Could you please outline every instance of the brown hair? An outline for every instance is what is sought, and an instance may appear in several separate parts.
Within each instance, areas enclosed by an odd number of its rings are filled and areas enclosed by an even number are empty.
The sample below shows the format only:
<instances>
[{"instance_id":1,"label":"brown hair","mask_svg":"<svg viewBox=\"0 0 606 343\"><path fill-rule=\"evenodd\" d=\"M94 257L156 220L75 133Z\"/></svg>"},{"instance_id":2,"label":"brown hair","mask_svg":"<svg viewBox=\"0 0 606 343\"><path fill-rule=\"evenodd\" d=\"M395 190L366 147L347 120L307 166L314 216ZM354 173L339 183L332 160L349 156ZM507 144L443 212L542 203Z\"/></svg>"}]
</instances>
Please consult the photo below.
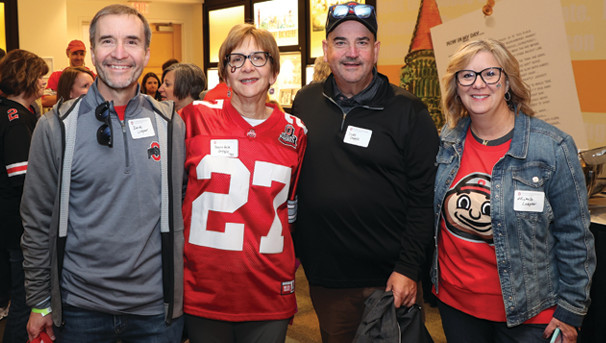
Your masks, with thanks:
<instances>
[{"instance_id":1,"label":"brown hair","mask_svg":"<svg viewBox=\"0 0 606 343\"><path fill-rule=\"evenodd\" d=\"M39 91L38 86L38 80L43 76L48 73L49 69L45 61L34 53L25 50L17 49L9 52L0 62L0 89L6 95L18 95L23 93L27 97L34 95Z\"/></svg>"},{"instance_id":2,"label":"brown hair","mask_svg":"<svg viewBox=\"0 0 606 343\"><path fill-rule=\"evenodd\" d=\"M170 66L165 70L165 74L171 71L174 71L174 80L175 78L173 94L179 100L185 99L187 96L191 96L194 100L198 100L200 93L204 90L206 83L206 78L204 72L197 65L185 63L178 63Z\"/></svg>"},{"instance_id":3,"label":"brown hair","mask_svg":"<svg viewBox=\"0 0 606 343\"><path fill-rule=\"evenodd\" d=\"M105 7L98 11L92 20L89 28L89 32L91 49L95 47L95 43L96 27L98 20L104 16L109 15L132 15L138 17L142 21L144 29L145 43L145 49L149 48L151 41L151 30L148 22L142 14L132 7L120 4L114 4Z\"/></svg>"},{"instance_id":4,"label":"brown hair","mask_svg":"<svg viewBox=\"0 0 606 343\"><path fill-rule=\"evenodd\" d=\"M245 39L250 38L258 45L261 50L269 53L271 70L274 75L278 74L280 70L280 62L279 49L273 35L267 30L257 28L251 24L239 24L232 27L225 40L222 44L219 51L219 61L218 70L219 76L223 78L223 80L227 80L228 63L227 56L239 45L245 41Z\"/></svg>"},{"instance_id":5,"label":"brown hair","mask_svg":"<svg viewBox=\"0 0 606 343\"><path fill-rule=\"evenodd\" d=\"M70 94L77 76L81 73L86 73L90 75L94 81L95 76L92 71L83 66L79 66L75 67L69 67L63 70L59 79L57 89L57 99L70 100Z\"/></svg>"},{"instance_id":6,"label":"brown hair","mask_svg":"<svg viewBox=\"0 0 606 343\"><path fill-rule=\"evenodd\" d=\"M158 89L161 85L161 82L158 76L153 72L149 72L145 74L142 80L141 87L141 93L145 94L149 94L148 93L146 86L146 83L149 78L154 78L157 80L158 84ZM152 97L155 97L155 94L151 94Z\"/></svg>"},{"instance_id":7,"label":"brown hair","mask_svg":"<svg viewBox=\"0 0 606 343\"><path fill-rule=\"evenodd\" d=\"M457 94L457 88L456 73L464 68L477 53L484 51L490 52L497 61L503 70L504 76L509 87L508 93L512 96L507 102L509 107L513 110L516 107L525 114L531 116L535 113L530 106L530 100L531 96L530 89L522 79L520 75L519 63L503 43L493 39L482 39L471 41L462 45L451 57L445 74L443 78L443 83L445 91L442 95L442 108L448 124L451 128L455 127L460 119L469 115L468 110L464 107Z\"/></svg>"}]
</instances>

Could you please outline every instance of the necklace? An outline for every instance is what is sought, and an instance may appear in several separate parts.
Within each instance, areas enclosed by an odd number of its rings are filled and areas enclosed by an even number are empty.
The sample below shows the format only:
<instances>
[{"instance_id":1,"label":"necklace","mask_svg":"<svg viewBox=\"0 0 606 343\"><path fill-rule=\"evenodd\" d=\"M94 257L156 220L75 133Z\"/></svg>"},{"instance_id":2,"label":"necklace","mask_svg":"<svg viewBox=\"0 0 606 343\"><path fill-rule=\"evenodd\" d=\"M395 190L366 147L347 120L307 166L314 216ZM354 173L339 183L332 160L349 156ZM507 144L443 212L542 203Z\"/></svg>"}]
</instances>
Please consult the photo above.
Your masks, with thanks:
<instances>
[{"instance_id":1,"label":"necklace","mask_svg":"<svg viewBox=\"0 0 606 343\"><path fill-rule=\"evenodd\" d=\"M483 139L477 136L471 128L470 127L470 131L474 139L478 142L485 146L497 146L502 144L510 140L513 136L513 128L506 134L505 135L501 137L496 139L490 140Z\"/></svg>"}]
</instances>

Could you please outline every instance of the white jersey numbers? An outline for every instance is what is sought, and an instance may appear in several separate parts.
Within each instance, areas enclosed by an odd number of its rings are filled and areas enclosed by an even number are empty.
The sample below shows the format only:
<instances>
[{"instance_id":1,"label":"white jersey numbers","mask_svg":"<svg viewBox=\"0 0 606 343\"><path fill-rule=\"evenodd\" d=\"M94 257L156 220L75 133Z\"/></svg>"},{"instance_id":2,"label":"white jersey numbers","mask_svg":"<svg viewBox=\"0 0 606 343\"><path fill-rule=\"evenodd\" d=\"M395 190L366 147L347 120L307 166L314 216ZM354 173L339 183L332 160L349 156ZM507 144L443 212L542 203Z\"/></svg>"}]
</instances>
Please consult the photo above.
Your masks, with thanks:
<instances>
[{"instance_id":1,"label":"white jersey numbers","mask_svg":"<svg viewBox=\"0 0 606 343\"><path fill-rule=\"evenodd\" d=\"M247 204L249 195L251 173L239 159L216 156L206 155L196 167L197 178L201 180L210 179L213 173L226 174L230 176L229 190L227 194L205 192L192 202L192 208L189 243L201 246L223 250L236 251L243 251L245 223L226 223L223 231L219 228L208 229L208 221L209 211L233 213ZM267 162L256 161L252 177L252 186L272 187L273 182L279 183L281 188L273 200L274 217L271 226L267 228L267 235L260 237L259 252L268 254L281 253L284 247L283 227L276 210L287 201L290 186L291 168Z\"/></svg>"}]
</instances>

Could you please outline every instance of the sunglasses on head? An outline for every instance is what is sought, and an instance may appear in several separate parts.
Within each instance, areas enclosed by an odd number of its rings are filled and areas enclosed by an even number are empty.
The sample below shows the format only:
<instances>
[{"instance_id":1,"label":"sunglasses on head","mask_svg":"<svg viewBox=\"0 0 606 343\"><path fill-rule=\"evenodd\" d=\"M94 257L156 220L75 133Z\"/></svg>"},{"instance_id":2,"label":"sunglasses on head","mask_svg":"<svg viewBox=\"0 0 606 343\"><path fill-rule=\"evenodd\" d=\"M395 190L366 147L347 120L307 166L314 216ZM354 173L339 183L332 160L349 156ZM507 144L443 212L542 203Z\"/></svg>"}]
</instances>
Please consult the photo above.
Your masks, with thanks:
<instances>
[{"instance_id":1,"label":"sunglasses on head","mask_svg":"<svg viewBox=\"0 0 606 343\"><path fill-rule=\"evenodd\" d=\"M110 104L106 101L98 106L95 110L95 115L96 119L104 123L98 128L96 136L98 143L105 146L112 147L113 139L113 131L109 114Z\"/></svg>"},{"instance_id":2,"label":"sunglasses on head","mask_svg":"<svg viewBox=\"0 0 606 343\"><path fill-rule=\"evenodd\" d=\"M346 4L340 4L334 5L329 8L329 15L337 19L345 17L349 14L353 14L360 18L368 18L372 15L374 11L374 7L372 5L353 3Z\"/></svg>"}]
</instances>

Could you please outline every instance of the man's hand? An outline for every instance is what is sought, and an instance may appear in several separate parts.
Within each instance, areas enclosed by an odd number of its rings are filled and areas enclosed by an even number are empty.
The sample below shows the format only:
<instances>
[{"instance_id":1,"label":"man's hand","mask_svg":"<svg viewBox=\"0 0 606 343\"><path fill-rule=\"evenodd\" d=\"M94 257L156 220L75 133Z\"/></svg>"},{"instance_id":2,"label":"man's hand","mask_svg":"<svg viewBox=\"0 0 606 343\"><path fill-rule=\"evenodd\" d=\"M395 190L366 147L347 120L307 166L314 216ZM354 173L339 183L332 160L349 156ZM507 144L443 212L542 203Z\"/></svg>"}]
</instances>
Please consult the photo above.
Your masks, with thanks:
<instances>
[{"instance_id":1,"label":"man's hand","mask_svg":"<svg viewBox=\"0 0 606 343\"><path fill-rule=\"evenodd\" d=\"M576 343L577 341L578 332L576 328L559 320L554 317L547 326L544 332L543 336L545 339L549 339L553 333L553 332L558 326L561 331L560 335L561 339L557 339L556 342L571 343Z\"/></svg>"},{"instance_id":2,"label":"man's hand","mask_svg":"<svg viewBox=\"0 0 606 343\"><path fill-rule=\"evenodd\" d=\"M41 332L45 331L54 342L55 338L53 328L52 316L50 315L43 316L39 313L30 312L30 317L27 326L27 330L30 341L35 340Z\"/></svg>"},{"instance_id":3,"label":"man's hand","mask_svg":"<svg viewBox=\"0 0 606 343\"><path fill-rule=\"evenodd\" d=\"M394 296L394 304L397 309L403 305L409 307L415 304L417 293L417 282L401 274L396 272L392 272L391 276L389 277L385 291L392 291Z\"/></svg>"}]
</instances>

